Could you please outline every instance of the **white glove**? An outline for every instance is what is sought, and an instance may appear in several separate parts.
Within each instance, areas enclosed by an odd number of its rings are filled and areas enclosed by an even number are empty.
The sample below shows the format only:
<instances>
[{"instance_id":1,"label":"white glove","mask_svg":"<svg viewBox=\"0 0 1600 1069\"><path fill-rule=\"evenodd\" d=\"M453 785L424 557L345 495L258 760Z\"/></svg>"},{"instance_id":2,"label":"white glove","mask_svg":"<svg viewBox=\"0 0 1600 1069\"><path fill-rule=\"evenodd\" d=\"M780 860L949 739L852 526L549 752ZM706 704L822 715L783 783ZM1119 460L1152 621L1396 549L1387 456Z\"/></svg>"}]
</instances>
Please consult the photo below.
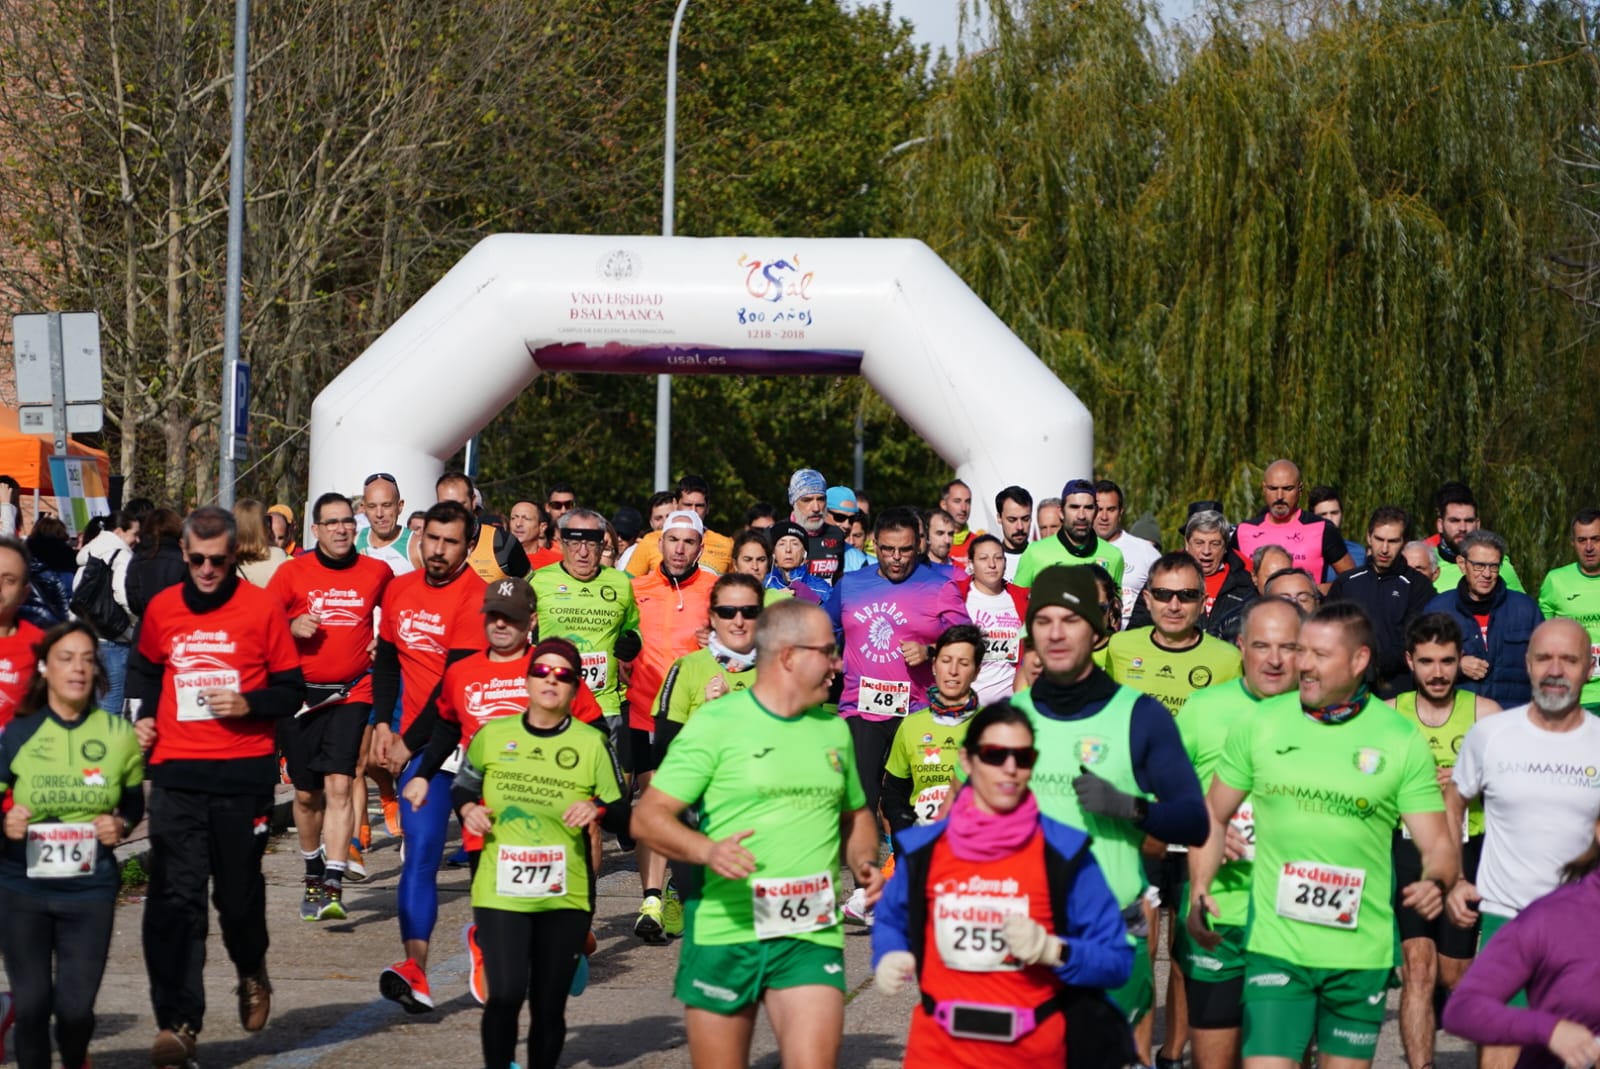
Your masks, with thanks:
<instances>
[{"instance_id":1,"label":"white glove","mask_svg":"<svg viewBox=\"0 0 1600 1069\"><path fill-rule=\"evenodd\" d=\"M907 951L893 951L885 954L878 964L875 971L875 984L884 994L892 996L898 994L915 980L915 959L913 954Z\"/></svg>"},{"instance_id":2,"label":"white glove","mask_svg":"<svg viewBox=\"0 0 1600 1069\"><path fill-rule=\"evenodd\" d=\"M1017 960L1028 965L1040 964L1053 967L1061 963L1063 955L1063 943L1054 934L1024 914L1008 914L1003 922L1003 933L1012 956Z\"/></svg>"}]
</instances>

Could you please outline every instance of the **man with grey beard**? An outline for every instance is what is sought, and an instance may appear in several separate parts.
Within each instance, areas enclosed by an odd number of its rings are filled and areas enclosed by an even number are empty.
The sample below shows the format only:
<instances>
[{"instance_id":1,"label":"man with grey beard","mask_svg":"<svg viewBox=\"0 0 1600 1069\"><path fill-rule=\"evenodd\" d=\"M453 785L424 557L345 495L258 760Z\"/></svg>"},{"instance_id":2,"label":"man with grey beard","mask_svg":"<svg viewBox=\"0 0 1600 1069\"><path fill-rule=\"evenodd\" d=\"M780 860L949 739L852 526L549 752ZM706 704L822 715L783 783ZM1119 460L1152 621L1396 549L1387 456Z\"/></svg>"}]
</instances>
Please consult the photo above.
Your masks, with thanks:
<instances>
[{"instance_id":1,"label":"man with grey beard","mask_svg":"<svg viewBox=\"0 0 1600 1069\"><path fill-rule=\"evenodd\" d=\"M1526 658L1533 702L1478 722L1468 731L1445 795L1452 812L1460 812L1460 800L1484 799L1485 840L1476 883L1460 880L1450 892L1446 907L1452 921L1466 928L1481 913L1480 951L1509 920L1560 883L1562 868L1591 845L1600 808L1600 722L1580 706L1581 691L1590 669L1590 643L1586 630L1574 620L1561 618L1542 622L1532 634ZM1517 1061L1517 1047L1493 1047L1482 1050L1480 1069L1509 1069ZM1526 1005L1526 992L1517 996Z\"/></svg>"}]
</instances>

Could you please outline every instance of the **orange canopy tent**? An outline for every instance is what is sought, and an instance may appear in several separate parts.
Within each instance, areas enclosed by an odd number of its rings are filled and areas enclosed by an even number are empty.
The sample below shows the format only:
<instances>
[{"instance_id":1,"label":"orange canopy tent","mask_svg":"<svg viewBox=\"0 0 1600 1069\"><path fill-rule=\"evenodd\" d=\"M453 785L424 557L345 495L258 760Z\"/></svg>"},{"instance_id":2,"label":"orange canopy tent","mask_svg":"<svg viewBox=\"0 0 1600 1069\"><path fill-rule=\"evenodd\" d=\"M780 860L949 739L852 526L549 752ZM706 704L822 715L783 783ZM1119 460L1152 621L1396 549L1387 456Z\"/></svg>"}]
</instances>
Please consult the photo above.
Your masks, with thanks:
<instances>
[{"instance_id":1,"label":"orange canopy tent","mask_svg":"<svg viewBox=\"0 0 1600 1069\"><path fill-rule=\"evenodd\" d=\"M37 489L46 494L53 493L47 459L53 454L54 444L51 436L22 433L19 429L17 408L0 405L0 474L11 475L23 489ZM110 463L107 453L69 438L68 455L94 459L105 485L109 485Z\"/></svg>"}]
</instances>

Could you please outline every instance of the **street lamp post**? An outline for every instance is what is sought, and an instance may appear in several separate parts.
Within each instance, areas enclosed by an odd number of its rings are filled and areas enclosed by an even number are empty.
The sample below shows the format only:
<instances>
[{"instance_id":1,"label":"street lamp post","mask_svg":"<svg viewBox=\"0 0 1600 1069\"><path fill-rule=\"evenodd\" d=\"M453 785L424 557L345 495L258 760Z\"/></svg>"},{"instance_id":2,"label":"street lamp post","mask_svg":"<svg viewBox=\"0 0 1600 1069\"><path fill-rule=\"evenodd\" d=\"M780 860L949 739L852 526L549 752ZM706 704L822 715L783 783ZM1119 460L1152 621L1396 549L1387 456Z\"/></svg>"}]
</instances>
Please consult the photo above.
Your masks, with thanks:
<instances>
[{"instance_id":1,"label":"street lamp post","mask_svg":"<svg viewBox=\"0 0 1600 1069\"><path fill-rule=\"evenodd\" d=\"M665 141L662 216L662 236L671 237L674 231L675 185L675 122L677 79L677 52L682 22L689 0L678 0L670 32L666 90ZM663 374L657 377L655 472L654 482L656 491L666 490L670 480L671 392L671 375Z\"/></svg>"}]
</instances>

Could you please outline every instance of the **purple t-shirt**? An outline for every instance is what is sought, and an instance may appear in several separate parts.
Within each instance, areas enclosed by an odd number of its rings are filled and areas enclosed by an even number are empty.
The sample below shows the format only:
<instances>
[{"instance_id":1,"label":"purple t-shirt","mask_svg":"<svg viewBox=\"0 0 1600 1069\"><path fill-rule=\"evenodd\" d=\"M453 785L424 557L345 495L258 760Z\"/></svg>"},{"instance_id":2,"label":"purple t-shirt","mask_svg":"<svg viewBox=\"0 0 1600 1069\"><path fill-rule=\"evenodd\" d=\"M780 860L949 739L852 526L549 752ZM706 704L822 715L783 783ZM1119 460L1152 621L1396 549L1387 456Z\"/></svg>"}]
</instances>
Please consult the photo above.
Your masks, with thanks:
<instances>
[{"instance_id":1,"label":"purple t-shirt","mask_svg":"<svg viewBox=\"0 0 1600 1069\"><path fill-rule=\"evenodd\" d=\"M1446 1031L1476 1043L1523 1046L1516 1069L1562 1069L1563 1064L1545 1046L1556 1024L1563 1019L1579 1023L1600 1035L1600 931L1594 920L1600 913L1600 870L1596 870L1577 883L1562 886L1530 904L1486 943L1447 1003L1442 1024ZM1527 992L1529 1008L1514 1008L1505 1004L1523 988Z\"/></svg>"},{"instance_id":2,"label":"purple t-shirt","mask_svg":"<svg viewBox=\"0 0 1600 1069\"><path fill-rule=\"evenodd\" d=\"M927 692L933 681L931 661L908 667L899 649L906 640L930 646L948 626L971 623L960 590L943 569L918 564L904 581L892 583L876 568L864 568L844 574L836 582L825 604L844 655L844 683L838 710L845 716L858 715L877 720L900 716L927 707Z\"/></svg>"}]
</instances>

